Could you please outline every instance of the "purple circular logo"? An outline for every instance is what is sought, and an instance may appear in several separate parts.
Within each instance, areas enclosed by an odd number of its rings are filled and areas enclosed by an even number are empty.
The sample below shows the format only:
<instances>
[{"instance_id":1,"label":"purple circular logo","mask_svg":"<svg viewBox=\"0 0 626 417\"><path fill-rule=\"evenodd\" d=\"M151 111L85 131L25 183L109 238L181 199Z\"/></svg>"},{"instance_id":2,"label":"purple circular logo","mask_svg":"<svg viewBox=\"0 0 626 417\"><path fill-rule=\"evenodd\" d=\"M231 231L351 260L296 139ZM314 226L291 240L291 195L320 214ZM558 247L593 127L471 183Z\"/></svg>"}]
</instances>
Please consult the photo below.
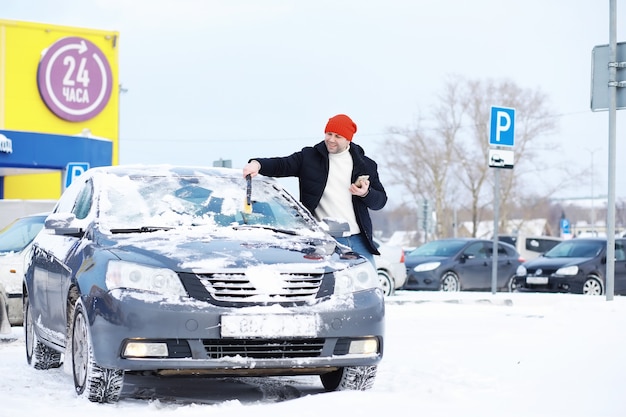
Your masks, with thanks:
<instances>
[{"instance_id":1,"label":"purple circular logo","mask_svg":"<svg viewBox=\"0 0 626 417\"><path fill-rule=\"evenodd\" d=\"M89 120L99 114L107 104L110 98L112 89L112 73L108 61L100 49L90 41L79 37L67 37L57 41L45 51L39 64L37 77L39 92L44 102L53 113L62 119L74 122Z\"/></svg>"}]
</instances>

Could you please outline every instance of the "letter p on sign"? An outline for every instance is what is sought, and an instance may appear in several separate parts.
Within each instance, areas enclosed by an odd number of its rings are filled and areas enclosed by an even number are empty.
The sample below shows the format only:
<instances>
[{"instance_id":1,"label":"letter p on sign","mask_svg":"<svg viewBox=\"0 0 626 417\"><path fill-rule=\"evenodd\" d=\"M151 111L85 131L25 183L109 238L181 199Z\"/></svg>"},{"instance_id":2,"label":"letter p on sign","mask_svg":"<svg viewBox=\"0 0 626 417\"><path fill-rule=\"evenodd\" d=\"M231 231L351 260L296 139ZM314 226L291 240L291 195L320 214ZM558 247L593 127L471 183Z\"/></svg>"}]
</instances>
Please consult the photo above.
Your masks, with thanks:
<instances>
[{"instance_id":1,"label":"letter p on sign","mask_svg":"<svg viewBox=\"0 0 626 417\"><path fill-rule=\"evenodd\" d=\"M68 163L66 167L65 189L71 184L74 179L89 169L89 163L85 162L81 162L77 163Z\"/></svg>"},{"instance_id":2,"label":"letter p on sign","mask_svg":"<svg viewBox=\"0 0 626 417\"><path fill-rule=\"evenodd\" d=\"M490 117L490 136L489 141L490 145L514 147L514 129L515 109L499 107L492 107Z\"/></svg>"}]
</instances>

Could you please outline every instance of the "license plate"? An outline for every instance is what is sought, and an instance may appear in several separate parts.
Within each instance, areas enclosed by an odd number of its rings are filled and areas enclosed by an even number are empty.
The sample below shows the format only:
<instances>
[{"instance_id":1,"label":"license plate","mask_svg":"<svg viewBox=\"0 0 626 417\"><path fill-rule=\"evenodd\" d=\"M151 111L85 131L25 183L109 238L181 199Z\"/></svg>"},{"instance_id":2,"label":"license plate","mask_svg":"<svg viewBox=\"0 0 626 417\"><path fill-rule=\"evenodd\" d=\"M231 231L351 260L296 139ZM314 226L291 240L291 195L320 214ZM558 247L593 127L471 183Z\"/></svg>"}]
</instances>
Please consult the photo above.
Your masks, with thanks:
<instances>
[{"instance_id":1,"label":"license plate","mask_svg":"<svg viewBox=\"0 0 626 417\"><path fill-rule=\"evenodd\" d=\"M548 284L548 277L527 277L526 279L526 283L529 284Z\"/></svg>"},{"instance_id":2,"label":"license plate","mask_svg":"<svg viewBox=\"0 0 626 417\"><path fill-rule=\"evenodd\" d=\"M314 315L263 314L265 315L223 315L221 318L221 337L228 337L251 338L258 337L270 338L281 337L312 337L317 336L319 331L318 316Z\"/></svg>"}]
</instances>

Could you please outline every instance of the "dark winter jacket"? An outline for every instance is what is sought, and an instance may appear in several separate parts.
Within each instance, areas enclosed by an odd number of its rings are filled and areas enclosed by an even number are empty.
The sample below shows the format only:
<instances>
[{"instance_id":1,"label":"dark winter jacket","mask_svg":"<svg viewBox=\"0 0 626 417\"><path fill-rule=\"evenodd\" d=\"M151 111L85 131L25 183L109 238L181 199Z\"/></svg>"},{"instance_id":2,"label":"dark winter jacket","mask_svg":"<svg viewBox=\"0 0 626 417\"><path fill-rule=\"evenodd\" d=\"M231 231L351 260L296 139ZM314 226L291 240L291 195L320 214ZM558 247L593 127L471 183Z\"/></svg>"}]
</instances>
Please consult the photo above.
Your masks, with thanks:
<instances>
[{"instance_id":1,"label":"dark winter jacket","mask_svg":"<svg viewBox=\"0 0 626 417\"><path fill-rule=\"evenodd\" d=\"M323 141L311 147L307 147L286 157L258 158L252 158L261 164L260 174L273 177L299 177L300 202L313 214L319 203L325 188L328 177L329 167L329 160L328 151ZM349 150L353 160L353 168L351 182L355 182L359 175L369 175L370 186L368 194L364 197L352 196L353 206L357 222L361 231L366 237L371 253L380 254L373 242L373 229L369 209L376 210L382 209L387 201L386 191L379 179L376 162L366 156L363 148L352 142Z\"/></svg>"}]
</instances>

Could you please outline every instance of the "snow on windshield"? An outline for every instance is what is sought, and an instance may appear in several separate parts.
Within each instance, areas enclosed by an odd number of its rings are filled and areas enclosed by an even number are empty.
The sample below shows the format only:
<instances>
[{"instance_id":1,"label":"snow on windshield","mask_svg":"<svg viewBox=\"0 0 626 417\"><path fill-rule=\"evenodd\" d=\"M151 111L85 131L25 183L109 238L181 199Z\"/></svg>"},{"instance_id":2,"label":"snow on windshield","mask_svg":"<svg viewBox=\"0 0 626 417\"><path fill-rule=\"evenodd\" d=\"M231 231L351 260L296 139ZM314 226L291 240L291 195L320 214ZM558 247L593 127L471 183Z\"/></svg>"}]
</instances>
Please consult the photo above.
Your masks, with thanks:
<instances>
[{"instance_id":1,"label":"snow on windshield","mask_svg":"<svg viewBox=\"0 0 626 417\"><path fill-rule=\"evenodd\" d=\"M104 181L100 181L99 207L101 226L110 229L116 229L146 227L168 227L210 225L215 227L248 224L269 226L284 229L301 229L310 230L312 226L311 222L306 220L293 201L288 200L280 191L264 181L253 181L251 213L245 211L246 188L244 179L225 176L209 176L200 174L185 176L169 175L165 172L164 175L107 175Z\"/></svg>"}]
</instances>

